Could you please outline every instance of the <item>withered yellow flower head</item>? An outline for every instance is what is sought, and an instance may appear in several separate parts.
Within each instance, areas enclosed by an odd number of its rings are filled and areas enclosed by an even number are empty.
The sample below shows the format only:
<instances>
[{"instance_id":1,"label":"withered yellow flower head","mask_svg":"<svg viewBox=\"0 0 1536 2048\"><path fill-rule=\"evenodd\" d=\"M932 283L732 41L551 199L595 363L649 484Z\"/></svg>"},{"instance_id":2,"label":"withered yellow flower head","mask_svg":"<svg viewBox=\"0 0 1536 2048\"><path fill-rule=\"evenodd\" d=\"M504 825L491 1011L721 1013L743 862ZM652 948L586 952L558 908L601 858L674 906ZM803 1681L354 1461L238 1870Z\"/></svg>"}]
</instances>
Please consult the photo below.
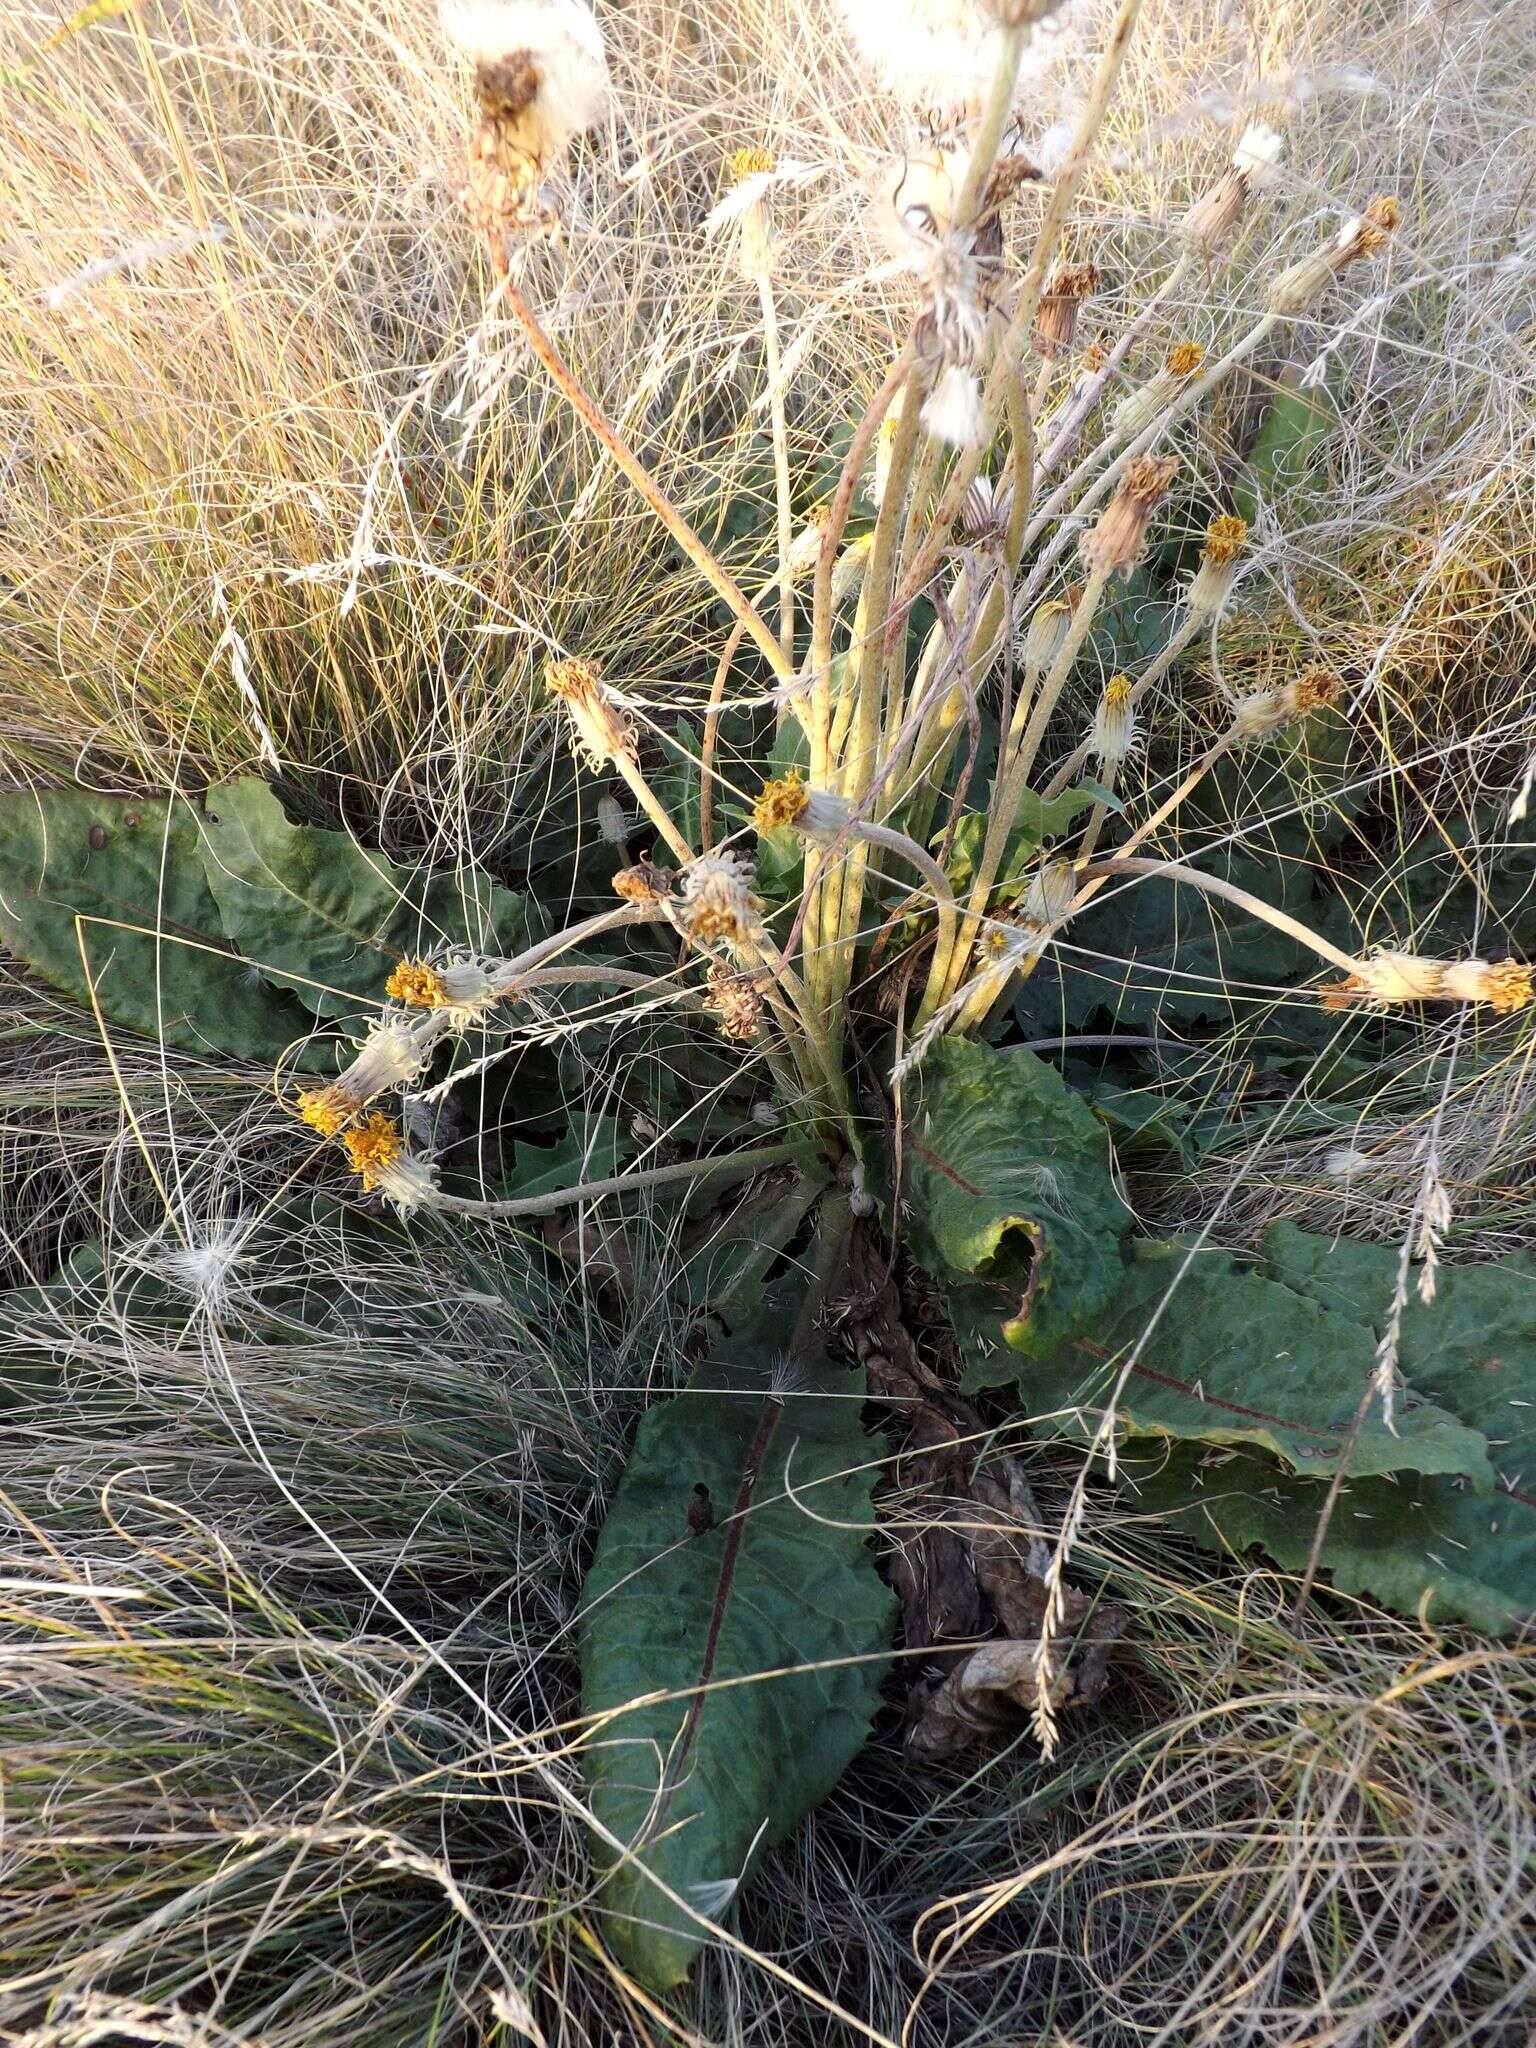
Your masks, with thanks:
<instances>
[{"instance_id":1,"label":"withered yellow flower head","mask_svg":"<svg viewBox=\"0 0 1536 2048\"><path fill-rule=\"evenodd\" d=\"M1402 216L1399 202L1392 195L1379 195L1370 201L1361 218L1357 236L1358 253L1363 256L1375 255L1400 225Z\"/></svg>"},{"instance_id":2,"label":"withered yellow flower head","mask_svg":"<svg viewBox=\"0 0 1536 2048\"><path fill-rule=\"evenodd\" d=\"M1499 1014L1514 1014L1532 1003L1536 969L1511 959L1491 963L1474 960L1442 962L1384 950L1355 964L1353 972L1337 983L1327 985L1320 991L1323 1008L1334 1011L1360 1004L1379 1009L1437 1000L1486 1005Z\"/></svg>"},{"instance_id":3,"label":"withered yellow flower head","mask_svg":"<svg viewBox=\"0 0 1536 2048\"><path fill-rule=\"evenodd\" d=\"M749 145L735 149L727 160L727 167L730 178L737 182L751 176L769 173L775 168L775 161L771 152L761 146Z\"/></svg>"},{"instance_id":4,"label":"withered yellow flower head","mask_svg":"<svg viewBox=\"0 0 1536 2048\"><path fill-rule=\"evenodd\" d=\"M1179 468L1177 458L1142 455L1127 465L1116 494L1091 530L1082 536L1079 547L1085 564L1092 569L1106 569L1126 575L1134 568L1142 553L1151 516L1171 484Z\"/></svg>"},{"instance_id":5,"label":"withered yellow flower head","mask_svg":"<svg viewBox=\"0 0 1536 2048\"><path fill-rule=\"evenodd\" d=\"M673 871L663 869L648 861L642 861L617 872L611 881L614 892L625 901L646 905L659 903L669 894L675 877Z\"/></svg>"},{"instance_id":6,"label":"withered yellow flower head","mask_svg":"<svg viewBox=\"0 0 1536 2048\"><path fill-rule=\"evenodd\" d=\"M1184 378L1193 374L1203 362L1205 353L1204 346L1191 340L1174 345L1166 359L1166 368L1173 376Z\"/></svg>"},{"instance_id":7,"label":"withered yellow flower head","mask_svg":"<svg viewBox=\"0 0 1536 2048\"><path fill-rule=\"evenodd\" d=\"M300 1118L309 1127L325 1138L335 1137L354 1113L357 1105L341 1090L333 1086L322 1089L299 1092L296 1104Z\"/></svg>"},{"instance_id":8,"label":"withered yellow flower head","mask_svg":"<svg viewBox=\"0 0 1536 2048\"><path fill-rule=\"evenodd\" d=\"M1246 541L1248 528L1246 520L1235 514L1223 514L1212 520L1207 528L1205 541L1201 551L1202 561L1219 566L1223 566L1235 561Z\"/></svg>"},{"instance_id":9,"label":"withered yellow flower head","mask_svg":"<svg viewBox=\"0 0 1536 2048\"><path fill-rule=\"evenodd\" d=\"M1339 677L1325 668L1315 667L1305 671L1292 685L1295 715L1305 716L1316 710L1330 706L1336 701L1341 687Z\"/></svg>"},{"instance_id":10,"label":"withered yellow flower head","mask_svg":"<svg viewBox=\"0 0 1536 2048\"><path fill-rule=\"evenodd\" d=\"M759 1034L763 1003L761 995L748 976L734 973L717 962L710 966L703 1002L705 1009L714 1016L723 1037L738 1044L752 1042Z\"/></svg>"},{"instance_id":11,"label":"withered yellow flower head","mask_svg":"<svg viewBox=\"0 0 1536 2048\"><path fill-rule=\"evenodd\" d=\"M1129 700L1133 687L1132 678L1124 672L1118 672L1111 677L1105 688L1105 702L1112 707L1121 707Z\"/></svg>"},{"instance_id":12,"label":"withered yellow flower head","mask_svg":"<svg viewBox=\"0 0 1536 2048\"><path fill-rule=\"evenodd\" d=\"M810 797L799 769L794 767L785 776L766 781L753 804L753 822L759 833L794 824L806 809Z\"/></svg>"},{"instance_id":13,"label":"withered yellow flower head","mask_svg":"<svg viewBox=\"0 0 1536 2048\"><path fill-rule=\"evenodd\" d=\"M634 761L638 756L634 725L615 702L594 662L572 657L549 660L544 671L546 688L562 705L570 720L572 748L595 773L620 760Z\"/></svg>"},{"instance_id":14,"label":"withered yellow flower head","mask_svg":"<svg viewBox=\"0 0 1536 2048\"><path fill-rule=\"evenodd\" d=\"M342 1138L352 1169L360 1178L364 1192L374 1192L386 1170L402 1155L404 1141L394 1120L380 1112L374 1112L360 1125L343 1133Z\"/></svg>"},{"instance_id":15,"label":"withered yellow flower head","mask_svg":"<svg viewBox=\"0 0 1536 2048\"><path fill-rule=\"evenodd\" d=\"M1035 351L1047 360L1054 360L1070 349L1074 341L1082 302L1097 290L1100 280L1098 269L1092 262L1058 266L1048 280L1038 308L1034 338Z\"/></svg>"},{"instance_id":16,"label":"withered yellow flower head","mask_svg":"<svg viewBox=\"0 0 1536 2048\"><path fill-rule=\"evenodd\" d=\"M444 1007L449 1000L443 982L437 971L424 961L401 960L391 973L385 984L386 995L391 999L411 1007L430 1009Z\"/></svg>"}]
</instances>

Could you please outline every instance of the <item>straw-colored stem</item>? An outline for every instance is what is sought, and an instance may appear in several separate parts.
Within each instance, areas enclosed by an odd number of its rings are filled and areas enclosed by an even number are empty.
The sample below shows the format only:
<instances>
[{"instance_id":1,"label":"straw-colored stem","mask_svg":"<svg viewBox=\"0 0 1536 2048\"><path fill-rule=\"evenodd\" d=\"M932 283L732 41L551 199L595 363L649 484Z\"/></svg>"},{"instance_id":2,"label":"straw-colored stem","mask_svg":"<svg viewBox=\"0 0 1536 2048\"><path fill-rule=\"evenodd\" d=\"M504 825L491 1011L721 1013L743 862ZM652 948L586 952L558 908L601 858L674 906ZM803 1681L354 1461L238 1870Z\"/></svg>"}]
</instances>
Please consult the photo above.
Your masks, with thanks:
<instances>
[{"instance_id":1,"label":"straw-colored stem","mask_svg":"<svg viewBox=\"0 0 1536 2048\"><path fill-rule=\"evenodd\" d=\"M777 637L728 572L663 491L590 397L556 350L517 285L507 276L500 288L507 306L523 329L534 352L567 402L620 468L683 551L749 633L781 680L792 680L794 666L786 658Z\"/></svg>"},{"instance_id":2,"label":"straw-colored stem","mask_svg":"<svg viewBox=\"0 0 1536 2048\"><path fill-rule=\"evenodd\" d=\"M687 864L695 856L687 841L670 817L635 762L621 752L614 755L614 764L641 808L677 858Z\"/></svg>"},{"instance_id":3,"label":"straw-colored stem","mask_svg":"<svg viewBox=\"0 0 1536 2048\"><path fill-rule=\"evenodd\" d=\"M778 321L771 277L760 273L757 283L763 322L765 360L774 461L779 554L780 644L785 660L793 666L795 634L795 597L791 552L794 536L787 425ZM789 707L781 702L780 724Z\"/></svg>"},{"instance_id":4,"label":"straw-colored stem","mask_svg":"<svg viewBox=\"0 0 1536 2048\"><path fill-rule=\"evenodd\" d=\"M1043 215L1009 332L998 353L984 393L981 449L962 451L942 500L927 542L906 574L895 609L905 612L923 591L942 552L999 419L1013 365L1024 359L1050 264L1120 72L1142 0L1122 0L1069 151Z\"/></svg>"},{"instance_id":5,"label":"straw-colored stem","mask_svg":"<svg viewBox=\"0 0 1536 2048\"><path fill-rule=\"evenodd\" d=\"M1029 784L1029 777L1045 730L1092 623L1111 571L1102 566L1094 568L1074 613L1067 637L1042 683L1033 710L1016 749L997 777L988 825L964 920L950 959L941 960L936 950L916 1027L920 1029L964 977L974 939L1004 857L1008 839Z\"/></svg>"}]
</instances>

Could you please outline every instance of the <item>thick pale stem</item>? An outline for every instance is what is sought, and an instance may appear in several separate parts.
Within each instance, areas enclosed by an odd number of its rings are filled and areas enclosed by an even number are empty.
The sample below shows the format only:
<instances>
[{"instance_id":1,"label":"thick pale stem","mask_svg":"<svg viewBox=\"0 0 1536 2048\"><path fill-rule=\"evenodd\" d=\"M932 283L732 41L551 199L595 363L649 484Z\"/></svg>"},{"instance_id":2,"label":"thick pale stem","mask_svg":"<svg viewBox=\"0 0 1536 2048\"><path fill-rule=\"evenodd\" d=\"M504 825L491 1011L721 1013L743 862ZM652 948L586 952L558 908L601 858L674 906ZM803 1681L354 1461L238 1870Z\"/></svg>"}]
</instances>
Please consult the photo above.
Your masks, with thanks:
<instances>
[{"instance_id":1,"label":"thick pale stem","mask_svg":"<svg viewBox=\"0 0 1536 2048\"><path fill-rule=\"evenodd\" d=\"M688 1185L707 1178L743 1178L803 1156L804 1146L794 1143L783 1143L715 1159L694 1160L652 1169L641 1169L530 1197L491 1202L437 1193L429 1205L439 1211L473 1218L498 1219L544 1215L579 1202L673 1186Z\"/></svg>"},{"instance_id":2,"label":"thick pale stem","mask_svg":"<svg viewBox=\"0 0 1536 2048\"><path fill-rule=\"evenodd\" d=\"M1358 970L1359 961L1295 918L1220 877L1208 875L1183 863L1117 854L1101 860L1084 870L1081 878L1085 881L1118 875L1153 876L1188 886L1230 902L1290 937L1352 976Z\"/></svg>"}]
</instances>

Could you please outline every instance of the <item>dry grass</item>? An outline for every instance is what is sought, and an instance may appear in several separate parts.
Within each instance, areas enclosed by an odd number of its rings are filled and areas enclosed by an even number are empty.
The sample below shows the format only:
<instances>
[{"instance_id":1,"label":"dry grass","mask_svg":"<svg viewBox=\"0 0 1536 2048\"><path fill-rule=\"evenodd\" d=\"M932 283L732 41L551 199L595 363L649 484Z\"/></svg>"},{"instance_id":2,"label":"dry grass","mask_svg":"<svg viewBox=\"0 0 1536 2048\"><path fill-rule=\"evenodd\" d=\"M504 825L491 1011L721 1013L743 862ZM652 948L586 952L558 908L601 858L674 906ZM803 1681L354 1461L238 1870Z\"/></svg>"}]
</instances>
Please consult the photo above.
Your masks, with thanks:
<instances>
[{"instance_id":1,"label":"dry grass","mask_svg":"<svg viewBox=\"0 0 1536 2048\"><path fill-rule=\"evenodd\" d=\"M277 1195L276 1112L247 1082L140 1048L109 1070L89 1025L19 987L0 1018L0 1165L9 1279L40 1280L87 1234L106 1240L108 1301L11 1301L0 1368L62 1371L70 1402L20 1396L0 1459L7 1541L0 2035L32 2048L120 2038L267 2048L485 2040L777 2042L865 2038L747 1960L710 1953L685 2022L648 2006L603 1958L577 1815L569 1619L591 1530L648 1390L675 1377L674 1332L649 1312L618 1332L586 1301L542 1292L514 1238L379 1234L325 1208L279 1212L284 1250L231 1229ZM429 0L149 0L59 45L5 91L0 160L0 758L9 776L184 789L258 766L267 733L292 797L404 843L519 865L548 800L555 740L529 685L548 649L598 657L664 720L701 700L722 638L718 611L529 366L455 210L463 82L442 67ZM1533 1988L1528 1650L1465 1651L1374 1615L1288 1628L1282 1583L1205 1567L1096 1500L1091 1549L1139 1604L1139 1666L1047 1775L1026 1746L963 1777L916 1776L880 1741L745 1903L741 1932L883 2041L961 2048L992 2043L1517 2043ZM1490 863L1536 729L1532 443L1536 41L1520 9L1329 10L1269 0L1243 14L1200 1L1150 8L1077 225L1107 276L1093 319L1111 338L1166 261L1167 229L1251 106L1286 126L1287 168L1235 276L1302 249L1374 189L1396 191L1407 216L1388 270L1347 302L1348 409L1320 451L1317 487L1265 519L1224 672L1255 683L1304 652L1343 674L1385 846L1473 817L1469 865ZM751 588L772 573L772 495L756 302L701 233L727 147L761 137L814 170L786 208L781 288L796 488L808 508L914 308L864 214L866 169L903 136L815 0L696 11L638 0L611 10L620 112L578 155L565 245L538 258L532 282L561 347L673 496ZM1418 1138L1435 1103L1466 1249L1533 1242L1529 1040L1426 1029L1346 1114L1299 1099L1255 1141L1239 1126L1145 1209L1246 1236L1277 1211L1391 1240L1413 1201ZM1228 478L1268 395L1320 351L1311 326L1257 363L1201 437L1202 480ZM1149 360L1199 316L1211 347L1254 310L1203 286L1148 339ZM215 1254L188 1283L163 1246L164 1186ZM27 4L0 22L0 74L37 46L58 12ZM1180 1092L1216 1094L1244 1057L1238 1032ZM1042 91L1040 141L1082 82L1071 72ZM1231 830L1258 838L1277 807L1260 784ZM1273 995L1246 990L1244 1030Z\"/></svg>"}]
</instances>

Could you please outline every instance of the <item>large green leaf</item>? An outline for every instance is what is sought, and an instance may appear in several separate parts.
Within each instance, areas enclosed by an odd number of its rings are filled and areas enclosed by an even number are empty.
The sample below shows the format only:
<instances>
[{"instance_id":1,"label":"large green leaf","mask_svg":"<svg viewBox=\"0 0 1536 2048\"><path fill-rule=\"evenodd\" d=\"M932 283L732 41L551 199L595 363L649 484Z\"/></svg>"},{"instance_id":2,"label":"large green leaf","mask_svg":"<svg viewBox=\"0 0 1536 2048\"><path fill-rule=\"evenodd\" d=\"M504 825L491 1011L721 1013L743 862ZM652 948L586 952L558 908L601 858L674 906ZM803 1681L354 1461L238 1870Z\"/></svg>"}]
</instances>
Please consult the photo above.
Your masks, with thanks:
<instances>
[{"instance_id":1,"label":"large green leaf","mask_svg":"<svg viewBox=\"0 0 1536 2048\"><path fill-rule=\"evenodd\" d=\"M937 1279L958 1281L959 1304L978 1327L1001 1333L1013 1351L1036 1357L1104 1318L1124 1281L1120 1242L1132 1220L1113 1184L1108 1140L1104 1128L1053 1068L1030 1051L941 1038L918 1070L904 1140L905 1194L911 1205L919 1249ZM1018 1365L1006 1355L978 1357L967 1384L990 1384L1016 1377Z\"/></svg>"},{"instance_id":2,"label":"large green leaf","mask_svg":"<svg viewBox=\"0 0 1536 2048\"><path fill-rule=\"evenodd\" d=\"M1371 1331L1218 1251L1144 1242L1127 1274L1112 1316L1019 1376L1022 1395L1033 1413L1050 1416L1053 1431L1091 1436L1128 1355L1139 1346L1136 1362L1115 1404L1120 1437L1153 1436L1262 1448L1291 1470L1311 1475L1334 1473L1377 1353ZM1375 1410L1361 1430L1348 1462L1359 1476L1406 1471L1462 1475L1484 1496L1494 1485L1487 1438L1411 1388L1399 1404L1395 1429L1388 1429Z\"/></svg>"},{"instance_id":3,"label":"large green leaf","mask_svg":"<svg viewBox=\"0 0 1536 2048\"><path fill-rule=\"evenodd\" d=\"M275 794L259 778L247 777L218 787L206 799L204 851L207 877L231 938L276 986L293 990L322 1018L356 1012L359 1000L378 1001L390 969L400 958L449 942L465 942L485 951L501 951L512 942L524 922L521 901L475 868L440 874L398 866L380 852L364 850L347 833L289 823Z\"/></svg>"},{"instance_id":4,"label":"large green leaf","mask_svg":"<svg viewBox=\"0 0 1536 2048\"><path fill-rule=\"evenodd\" d=\"M185 801L125 800L68 789L0 791L0 935L13 953L37 974L85 1006L94 994L106 1020L182 1048L272 1064L312 1027L303 1010L264 985L232 951L199 854L200 815Z\"/></svg>"},{"instance_id":5,"label":"large green leaf","mask_svg":"<svg viewBox=\"0 0 1536 2048\"><path fill-rule=\"evenodd\" d=\"M703 1363L685 1392L649 1411L599 1542L583 1597L580 1627L584 1711L593 1726L586 1753L592 1809L599 1824L634 1853L622 1860L599 1838L595 1853L609 1872L602 1896L614 1948L643 1982L661 1989L681 1981L708 1933L648 1878L646 1870L708 1918L717 1918L766 1852L827 1794L866 1739L879 1694L895 1606L867 1546L873 1472L860 1423L861 1387L853 1376L824 1367L776 1375L769 1356L737 1345L734 1358ZM707 1487L714 1525L696 1532L689 1519Z\"/></svg>"},{"instance_id":6,"label":"large green leaf","mask_svg":"<svg viewBox=\"0 0 1536 2048\"><path fill-rule=\"evenodd\" d=\"M1247 473L1237 481L1233 496L1237 511L1252 525L1262 504L1271 508L1305 491L1329 435L1338 429L1339 405L1333 386L1339 382L1334 367L1330 362L1330 385L1302 386L1300 370L1291 365L1282 371L1247 461Z\"/></svg>"}]
</instances>

